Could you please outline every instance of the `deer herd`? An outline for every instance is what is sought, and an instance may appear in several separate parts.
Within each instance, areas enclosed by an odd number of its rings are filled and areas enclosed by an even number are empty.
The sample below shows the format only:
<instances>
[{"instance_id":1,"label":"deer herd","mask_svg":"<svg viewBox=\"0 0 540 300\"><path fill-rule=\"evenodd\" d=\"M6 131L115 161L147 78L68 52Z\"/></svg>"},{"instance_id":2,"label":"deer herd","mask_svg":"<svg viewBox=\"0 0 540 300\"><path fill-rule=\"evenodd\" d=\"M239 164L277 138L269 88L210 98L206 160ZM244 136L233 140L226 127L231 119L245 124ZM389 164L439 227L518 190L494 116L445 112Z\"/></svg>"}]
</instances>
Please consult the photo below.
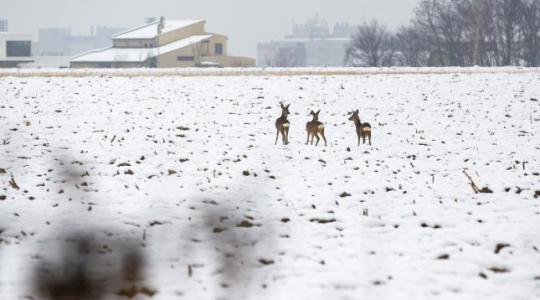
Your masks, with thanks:
<instances>
[{"instance_id":1,"label":"deer herd","mask_svg":"<svg viewBox=\"0 0 540 300\"><path fill-rule=\"evenodd\" d=\"M324 131L325 127L324 123L318 120L320 110L316 112L312 110L310 113L313 118L312 120L306 123L307 138L306 143L307 146L310 142L312 146L315 138L316 138L315 146L317 146L321 138L324 140L325 146L327 146L327 142ZM283 103L280 103L282 111L282 115L276 120L275 124L277 132L275 143L276 145L280 134L282 135L282 139L284 146L289 143L288 139L290 124L287 118L290 113L289 108L290 104L285 106ZM356 132L359 146L361 141L365 144L367 138L370 146L371 144L371 125L368 123L362 123L359 117L359 110L350 112L351 115L348 120L353 121L356 128Z\"/></svg>"}]
</instances>

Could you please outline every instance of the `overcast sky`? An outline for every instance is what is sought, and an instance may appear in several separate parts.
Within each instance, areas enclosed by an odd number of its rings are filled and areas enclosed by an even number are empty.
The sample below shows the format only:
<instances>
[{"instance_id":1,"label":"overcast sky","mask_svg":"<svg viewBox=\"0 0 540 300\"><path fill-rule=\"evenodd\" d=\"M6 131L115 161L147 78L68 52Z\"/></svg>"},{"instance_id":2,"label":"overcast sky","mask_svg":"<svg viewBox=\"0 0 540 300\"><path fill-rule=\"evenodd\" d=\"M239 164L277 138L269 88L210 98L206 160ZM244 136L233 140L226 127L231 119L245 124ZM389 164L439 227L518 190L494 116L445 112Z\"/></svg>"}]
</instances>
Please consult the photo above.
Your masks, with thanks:
<instances>
[{"instance_id":1,"label":"overcast sky","mask_svg":"<svg viewBox=\"0 0 540 300\"><path fill-rule=\"evenodd\" d=\"M278 39L291 32L293 22L302 23L317 13L332 25L336 22L348 22L352 25L357 25L375 18L393 28L407 24L413 15L414 8L420 0L145 0L0 0L0 18L8 18L10 31L32 33L37 41L37 28L63 27L72 28L76 34L89 34L91 25L105 25L113 27L132 27L144 23L144 17L164 15L168 19L203 19L207 21L206 26L207 31L224 34L229 37L229 54L256 57L256 43Z\"/></svg>"}]
</instances>

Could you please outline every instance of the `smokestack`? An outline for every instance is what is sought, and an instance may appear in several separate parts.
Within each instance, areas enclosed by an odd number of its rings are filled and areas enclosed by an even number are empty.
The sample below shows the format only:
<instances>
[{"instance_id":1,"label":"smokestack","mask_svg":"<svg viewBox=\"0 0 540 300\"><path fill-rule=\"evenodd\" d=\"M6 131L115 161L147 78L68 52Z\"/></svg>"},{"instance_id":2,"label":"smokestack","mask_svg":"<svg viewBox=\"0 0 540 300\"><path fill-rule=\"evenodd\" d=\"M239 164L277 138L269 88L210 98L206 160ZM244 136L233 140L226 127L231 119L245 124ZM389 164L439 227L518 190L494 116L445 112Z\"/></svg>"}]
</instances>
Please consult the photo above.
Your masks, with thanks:
<instances>
[{"instance_id":1,"label":"smokestack","mask_svg":"<svg viewBox=\"0 0 540 300\"><path fill-rule=\"evenodd\" d=\"M165 19L162 15L162 17L160 17L160 19L158 27L158 34L161 34L164 28L165 24Z\"/></svg>"}]
</instances>

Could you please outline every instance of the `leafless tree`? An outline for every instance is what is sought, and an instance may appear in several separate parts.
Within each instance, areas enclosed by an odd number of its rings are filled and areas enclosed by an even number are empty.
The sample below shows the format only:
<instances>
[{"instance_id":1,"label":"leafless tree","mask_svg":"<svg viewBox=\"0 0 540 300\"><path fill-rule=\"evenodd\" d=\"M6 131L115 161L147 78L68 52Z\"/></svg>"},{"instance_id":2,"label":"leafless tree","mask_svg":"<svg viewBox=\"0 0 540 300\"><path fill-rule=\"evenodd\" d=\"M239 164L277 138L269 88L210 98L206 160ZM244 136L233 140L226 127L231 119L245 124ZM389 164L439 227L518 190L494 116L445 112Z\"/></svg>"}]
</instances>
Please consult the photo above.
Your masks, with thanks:
<instances>
[{"instance_id":1,"label":"leafless tree","mask_svg":"<svg viewBox=\"0 0 540 300\"><path fill-rule=\"evenodd\" d=\"M429 56L429 53L425 36L419 27L414 24L409 26L398 29L396 36L396 49L398 53L395 61L400 63L398 65L415 67L427 65Z\"/></svg>"},{"instance_id":2,"label":"leafless tree","mask_svg":"<svg viewBox=\"0 0 540 300\"><path fill-rule=\"evenodd\" d=\"M410 25L399 29L395 34L390 33L384 26L376 22L360 26L347 52L346 61L348 66L381 66L394 65L417 66L499 66L516 65L533 67L540 65L540 0L421 0L415 11L415 15Z\"/></svg>"},{"instance_id":3,"label":"leafless tree","mask_svg":"<svg viewBox=\"0 0 540 300\"><path fill-rule=\"evenodd\" d=\"M495 14L497 25L498 47L500 50L500 63L498 64L505 66L518 63L517 62L515 54L518 51L515 49L519 22L522 5L522 0L494 0L495 4L496 14Z\"/></svg>"},{"instance_id":4,"label":"leafless tree","mask_svg":"<svg viewBox=\"0 0 540 300\"><path fill-rule=\"evenodd\" d=\"M347 65L354 66L368 66L372 67L389 66L393 64L394 46L393 36L385 27L376 21L372 21L370 24L366 24L359 26L347 51Z\"/></svg>"},{"instance_id":5,"label":"leafless tree","mask_svg":"<svg viewBox=\"0 0 540 300\"><path fill-rule=\"evenodd\" d=\"M534 0L530 1L524 1L522 5L522 16L520 26L520 35L522 38L520 44L522 52L521 55L526 66L532 67L540 65L540 0Z\"/></svg>"}]
</instances>

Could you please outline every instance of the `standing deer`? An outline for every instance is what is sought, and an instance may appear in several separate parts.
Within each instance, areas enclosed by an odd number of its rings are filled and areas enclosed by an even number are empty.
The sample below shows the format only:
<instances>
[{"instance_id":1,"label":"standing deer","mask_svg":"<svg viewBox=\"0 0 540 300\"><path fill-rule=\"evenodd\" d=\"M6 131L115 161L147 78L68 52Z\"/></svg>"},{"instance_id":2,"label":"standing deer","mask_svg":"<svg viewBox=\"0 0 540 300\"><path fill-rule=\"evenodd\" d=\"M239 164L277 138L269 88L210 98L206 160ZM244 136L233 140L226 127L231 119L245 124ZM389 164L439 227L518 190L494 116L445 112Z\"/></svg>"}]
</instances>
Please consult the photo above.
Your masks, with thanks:
<instances>
[{"instance_id":1,"label":"standing deer","mask_svg":"<svg viewBox=\"0 0 540 300\"><path fill-rule=\"evenodd\" d=\"M286 145L288 144L288 136L290 124L290 123L287 119L288 114L289 116L289 109L290 104L286 106L285 106L280 102L282 113L281 117L276 120L275 124L277 131L277 133L275 143L276 145L277 143L280 132L282 135L283 144Z\"/></svg>"},{"instance_id":2,"label":"standing deer","mask_svg":"<svg viewBox=\"0 0 540 300\"><path fill-rule=\"evenodd\" d=\"M362 123L358 115L359 111L360 110L357 110L350 113L352 114L349 119L349 120L354 122L358 139L358 146L360 146L360 139L362 138L364 145L367 137L369 141L369 145L371 145L371 125L368 123Z\"/></svg>"},{"instance_id":3,"label":"standing deer","mask_svg":"<svg viewBox=\"0 0 540 300\"><path fill-rule=\"evenodd\" d=\"M324 130L325 126L322 122L318 121L318 116L320 112L320 110L315 113L316 112L312 111L309 113L313 116L313 120L309 122L308 121L306 125L307 137L306 146L308 143L311 136L311 145L313 145L313 140L316 136L317 140L315 146L317 146L320 140L319 134L321 135L324 140L325 144L325 146L327 146L327 142L324 134Z\"/></svg>"}]
</instances>

